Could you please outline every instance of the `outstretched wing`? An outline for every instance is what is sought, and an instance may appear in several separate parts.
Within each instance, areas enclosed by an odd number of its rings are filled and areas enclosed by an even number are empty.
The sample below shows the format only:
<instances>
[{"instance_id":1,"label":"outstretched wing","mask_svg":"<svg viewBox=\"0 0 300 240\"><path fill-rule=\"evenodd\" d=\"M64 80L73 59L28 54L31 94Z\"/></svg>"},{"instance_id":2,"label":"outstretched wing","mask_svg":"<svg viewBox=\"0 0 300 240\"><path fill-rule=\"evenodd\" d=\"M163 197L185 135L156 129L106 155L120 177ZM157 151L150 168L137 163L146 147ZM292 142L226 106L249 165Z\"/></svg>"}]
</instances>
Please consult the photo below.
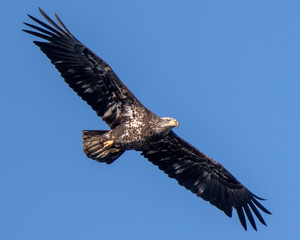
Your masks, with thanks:
<instances>
[{"instance_id":1,"label":"outstretched wing","mask_svg":"<svg viewBox=\"0 0 300 240\"><path fill-rule=\"evenodd\" d=\"M37 26L26 23L25 24L37 31L22 30L45 40L47 42L33 41L47 56L59 71L66 82L72 89L96 111L97 115L101 117L112 129L121 123L134 118L135 112L138 108L145 108L121 81L106 62L104 61L74 37L57 16L55 15L59 25L57 24L40 9L39 10L43 16L53 27L29 15L28 16L41 26Z\"/></svg>"},{"instance_id":2,"label":"outstretched wing","mask_svg":"<svg viewBox=\"0 0 300 240\"><path fill-rule=\"evenodd\" d=\"M143 151L142 155L149 159L152 163L156 165L170 177L176 179L178 183L197 195L223 211L231 218L233 206L236 210L240 221L243 227L247 230L245 215L245 213L254 229L256 230L256 225L252 213L253 212L262 224L267 225L257 208L257 207L267 214L272 214L259 203L257 199L263 200L252 193L243 185L228 171L219 163L210 158L185 141L179 137L172 131L166 137L149 149Z\"/></svg>"}]
</instances>

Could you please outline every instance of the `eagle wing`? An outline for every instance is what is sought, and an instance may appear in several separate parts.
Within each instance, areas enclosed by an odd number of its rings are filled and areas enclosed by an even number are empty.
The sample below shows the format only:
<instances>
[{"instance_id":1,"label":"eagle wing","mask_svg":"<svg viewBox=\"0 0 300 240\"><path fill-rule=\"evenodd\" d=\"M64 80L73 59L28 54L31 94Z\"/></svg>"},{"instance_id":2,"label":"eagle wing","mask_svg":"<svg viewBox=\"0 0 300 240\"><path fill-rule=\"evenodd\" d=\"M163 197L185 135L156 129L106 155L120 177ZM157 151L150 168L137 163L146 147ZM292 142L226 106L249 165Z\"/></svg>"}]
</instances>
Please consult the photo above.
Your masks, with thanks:
<instances>
[{"instance_id":1,"label":"eagle wing","mask_svg":"<svg viewBox=\"0 0 300 240\"><path fill-rule=\"evenodd\" d=\"M31 19L41 26L37 26L26 23L24 24L38 31L22 30L45 40L47 42L33 41L47 56L59 71L67 84L84 100L88 103L105 122L112 128L126 121L134 119L135 111L140 108L146 109L122 82L107 63L90 50L72 35L59 18L55 15L59 25L57 24L40 9L39 10L43 16L53 27L29 15Z\"/></svg>"},{"instance_id":2,"label":"eagle wing","mask_svg":"<svg viewBox=\"0 0 300 240\"><path fill-rule=\"evenodd\" d=\"M153 144L149 149L144 150L141 154L151 162L165 172L171 178L175 178L178 183L197 195L223 211L227 216L231 217L233 206L236 210L240 221L243 227L247 230L245 213L255 231L256 226L252 211L262 224L266 224L257 207L267 214L271 214L268 210L259 203L257 199L263 200L252 193L243 185L228 171L219 163L204 154L190 144L179 137L172 131L167 136L158 142Z\"/></svg>"}]
</instances>

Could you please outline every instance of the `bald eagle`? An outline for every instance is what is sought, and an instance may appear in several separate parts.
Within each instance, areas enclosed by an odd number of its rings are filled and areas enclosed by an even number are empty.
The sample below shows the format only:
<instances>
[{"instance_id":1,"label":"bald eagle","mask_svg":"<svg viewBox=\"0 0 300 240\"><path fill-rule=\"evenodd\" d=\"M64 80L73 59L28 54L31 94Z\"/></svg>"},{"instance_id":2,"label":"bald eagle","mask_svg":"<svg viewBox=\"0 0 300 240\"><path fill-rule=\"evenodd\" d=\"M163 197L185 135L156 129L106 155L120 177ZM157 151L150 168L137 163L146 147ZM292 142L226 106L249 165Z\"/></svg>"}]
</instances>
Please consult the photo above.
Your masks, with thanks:
<instances>
[{"instance_id":1,"label":"bald eagle","mask_svg":"<svg viewBox=\"0 0 300 240\"><path fill-rule=\"evenodd\" d=\"M40 9L39 10L43 17L48 21L49 25L32 16L27 15L40 26L24 23L34 30L23 30L28 33L36 36L47 41L33 41L46 55L57 69L66 82L109 126L111 130L83 131L83 151L89 158L110 164L128 150L140 151L142 155L172 178L176 179L178 183L224 212L227 216L231 217L233 208L235 208L240 221L245 230L247 230L245 214L253 228L257 231L253 213L262 224L266 224L258 209L266 213L271 214L258 200L264 200L251 192L242 184L227 170L221 165L175 134L172 129L180 124L176 119L168 117L159 117L144 106L130 91L117 76L108 64L73 36L55 13L58 23L56 23Z\"/></svg>"}]
</instances>

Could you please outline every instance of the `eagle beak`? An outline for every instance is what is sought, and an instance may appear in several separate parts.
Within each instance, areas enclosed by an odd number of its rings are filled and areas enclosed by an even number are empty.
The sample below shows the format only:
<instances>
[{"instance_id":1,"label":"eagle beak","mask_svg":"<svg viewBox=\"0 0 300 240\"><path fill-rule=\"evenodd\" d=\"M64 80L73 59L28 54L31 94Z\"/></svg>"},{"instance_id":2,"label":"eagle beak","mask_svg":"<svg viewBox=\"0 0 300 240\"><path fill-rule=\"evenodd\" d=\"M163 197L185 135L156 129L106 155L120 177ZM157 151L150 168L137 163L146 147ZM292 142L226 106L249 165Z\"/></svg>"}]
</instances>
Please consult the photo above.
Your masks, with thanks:
<instances>
[{"instance_id":1,"label":"eagle beak","mask_svg":"<svg viewBox=\"0 0 300 240\"><path fill-rule=\"evenodd\" d=\"M174 120L170 122L170 125L174 127L178 127L179 126L179 122L178 121L174 119Z\"/></svg>"}]
</instances>

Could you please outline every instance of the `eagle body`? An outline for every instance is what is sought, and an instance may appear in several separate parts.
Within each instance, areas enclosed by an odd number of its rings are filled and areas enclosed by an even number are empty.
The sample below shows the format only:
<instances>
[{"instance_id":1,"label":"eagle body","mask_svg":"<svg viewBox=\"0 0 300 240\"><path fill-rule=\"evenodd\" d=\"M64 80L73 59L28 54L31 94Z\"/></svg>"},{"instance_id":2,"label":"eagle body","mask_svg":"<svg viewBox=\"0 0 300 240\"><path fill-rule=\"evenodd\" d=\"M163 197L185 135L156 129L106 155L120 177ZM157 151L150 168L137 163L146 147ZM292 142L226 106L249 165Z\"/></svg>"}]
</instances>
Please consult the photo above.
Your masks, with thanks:
<instances>
[{"instance_id":1,"label":"eagle body","mask_svg":"<svg viewBox=\"0 0 300 240\"><path fill-rule=\"evenodd\" d=\"M134 120L123 123L108 131L83 131L83 143L84 151L88 157L89 157L100 162L112 163L122 153L127 150L146 151L155 147L155 143L165 137L173 127L178 126L178 121L172 118L165 117L161 118L147 110L139 113L139 117L135 118Z\"/></svg>"},{"instance_id":2,"label":"eagle body","mask_svg":"<svg viewBox=\"0 0 300 240\"><path fill-rule=\"evenodd\" d=\"M43 17L47 20L48 24L32 16L28 15L37 25L24 23L32 29L24 31L45 41L33 41L49 59L70 87L108 124L111 130L101 130L83 131L83 151L89 158L110 164L122 155L126 150L136 150L170 177L175 179L178 183L224 212L228 217L232 217L232 210L235 209L242 225L247 231L247 218L253 228L257 229L254 215L264 226L266 224L259 210L267 214L272 214L258 201L263 199L257 196L250 191L219 163L207 156L192 145L176 135L172 129L179 125L178 121L169 117L159 117L148 109L141 103L118 77L107 63L74 37L56 14L57 23L39 9Z\"/></svg>"},{"instance_id":3,"label":"eagle body","mask_svg":"<svg viewBox=\"0 0 300 240\"><path fill-rule=\"evenodd\" d=\"M122 124L111 130L113 135L116 139L116 144L128 150L136 150L141 147L151 139L155 134L159 134L158 132L154 132L154 127L158 122L158 117L150 112L146 111L143 111L134 113L135 118Z\"/></svg>"}]
</instances>

